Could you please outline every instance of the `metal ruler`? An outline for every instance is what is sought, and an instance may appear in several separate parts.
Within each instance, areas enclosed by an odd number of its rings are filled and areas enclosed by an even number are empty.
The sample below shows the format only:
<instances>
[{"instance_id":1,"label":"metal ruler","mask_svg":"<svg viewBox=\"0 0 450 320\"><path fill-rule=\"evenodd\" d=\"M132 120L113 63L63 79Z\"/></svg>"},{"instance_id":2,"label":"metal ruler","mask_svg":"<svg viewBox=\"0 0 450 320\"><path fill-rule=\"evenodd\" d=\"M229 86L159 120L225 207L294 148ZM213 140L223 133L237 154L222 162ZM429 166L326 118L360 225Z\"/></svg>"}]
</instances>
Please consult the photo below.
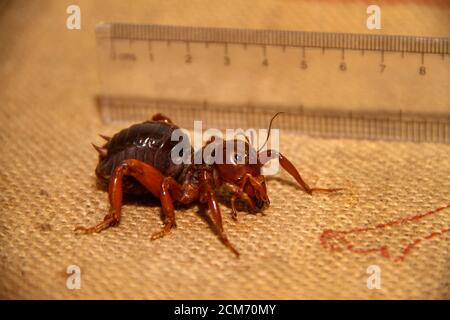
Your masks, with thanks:
<instances>
[{"instance_id":1,"label":"metal ruler","mask_svg":"<svg viewBox=\"0 0 450 320\"><path fill-rule=\"evenodd\" d=\"M180 126L191 128L194 120L204 120L204 127L227 128L266 127L271 116L278 111L287 112L276 120L276 127L313 136L397 140L423 142L450 143L450 38L287 31L211 28L105 23L99 25L96 30L98 46L99 68L102 91L98 98L101 117L106 122L133 122L148 119L154 112L162 112L173 118Z\"/></svg>"}]
</instances>

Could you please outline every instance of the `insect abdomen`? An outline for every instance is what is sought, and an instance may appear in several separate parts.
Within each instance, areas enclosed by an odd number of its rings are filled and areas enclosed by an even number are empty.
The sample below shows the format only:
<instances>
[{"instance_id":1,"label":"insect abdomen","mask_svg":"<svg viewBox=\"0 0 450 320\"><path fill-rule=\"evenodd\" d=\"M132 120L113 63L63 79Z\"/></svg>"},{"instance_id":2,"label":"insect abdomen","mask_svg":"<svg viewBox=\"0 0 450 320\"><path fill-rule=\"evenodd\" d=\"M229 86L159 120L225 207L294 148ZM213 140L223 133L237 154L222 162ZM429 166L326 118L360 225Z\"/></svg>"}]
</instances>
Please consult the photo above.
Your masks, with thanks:
<instances>
[{"instance_id":1,"label":"insect abdomen","mask_svg":"<svg viewBox=\"0 0 450 320\"><path fill-rule=\"evenodd\" d=\"M174 164L171 158L171 149L179 142L171 140L172 131L179 128L168 123L153 121L149 121L143 123L134 125L115 134L109 142L102 147L107 148L107 153L105 157L100 159L96 169L96 175L101 179L108 180L116 168L125 160L130 159L134 159L142 161L156 168L165 176L171 176L176 179L183 170L185 164Z\"/></svg>"}]
</instances>

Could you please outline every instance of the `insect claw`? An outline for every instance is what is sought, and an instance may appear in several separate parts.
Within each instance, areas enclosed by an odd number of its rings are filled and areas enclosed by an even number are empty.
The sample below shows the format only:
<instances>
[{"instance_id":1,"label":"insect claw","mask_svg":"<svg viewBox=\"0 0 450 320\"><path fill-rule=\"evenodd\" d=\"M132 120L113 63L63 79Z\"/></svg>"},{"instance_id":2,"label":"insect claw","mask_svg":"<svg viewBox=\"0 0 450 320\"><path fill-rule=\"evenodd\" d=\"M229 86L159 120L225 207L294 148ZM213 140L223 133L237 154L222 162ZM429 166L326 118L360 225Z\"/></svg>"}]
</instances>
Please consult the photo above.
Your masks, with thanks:
<instances>
[{"instance_id":1,"label":"insect claw","mask_svg":"<svg viewBox=\"0 0 450 320\"><path fill-rule=\"evenodd\" d=\"M101 134L99 134L99 136L108 142L111 140L111 137L106 136Z\"/></svg>"},{"instance_id":2,"label":"insect claw","mask_svg":"<svg viewBox=\"0 0 450 320\"><path fill-rule=\"evenodd\" d=\"M92 233L95 231L91 228L88 228L80 226L77 226L74 230L74 231L79 233L81 234L85 234Z\"/></svg>"},{"instance_id":3,"label":"insect claw","mask_svg":"<svg viewBox=\"0 0 450 320\"><path fill-rule=\"evenodd\" d=\"M236 195L233 195L231 199L231 203L232 215L233 220L238 221L238 215L235 204L236 199Z\"/></svg>"},{"instance_id":4,"label":"insect claw","mask_svg":"<svg viewBox=\"0 0 450 320\"><path fill-rule=\"evenodd\" d=\"M107 155L107 151L109 151L105 148L100 147L93 144L92 145L95 149L100 155L101 157L105 157Z\"/></svg>"},{"instance_id":5,"label":"insect claw","mask_svg":"<svg viewBox=\"0 0 450 320\"><path fill-rule=\"evenodd\" d=\"M222 235L221 237L223 242L227 248L228 247L231 250L233 254L235 254L239 259L240 254L236 248L232 245L226 236Z\"/></svg>"}]
</instances>

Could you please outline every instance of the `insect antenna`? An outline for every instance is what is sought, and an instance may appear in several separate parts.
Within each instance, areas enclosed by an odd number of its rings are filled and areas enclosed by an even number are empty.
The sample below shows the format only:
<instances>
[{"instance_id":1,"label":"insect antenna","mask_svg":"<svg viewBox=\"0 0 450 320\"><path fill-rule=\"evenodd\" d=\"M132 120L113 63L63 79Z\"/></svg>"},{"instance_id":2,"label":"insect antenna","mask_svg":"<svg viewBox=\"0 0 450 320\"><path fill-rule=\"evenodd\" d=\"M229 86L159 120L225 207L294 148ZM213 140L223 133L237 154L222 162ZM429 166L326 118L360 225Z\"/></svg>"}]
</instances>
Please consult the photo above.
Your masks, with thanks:
<instances>
[{"instance_id":1,"label":"insect antenna","mask_svg":"<svg viewBox=\"0 0 450 320\"><path fill-rule=\"evenodd\" d=\"M269 139L271 131L272 124L275 118L279 115L285 112L277 112L271 119L269 125L267 137L264 143L259 149L257 152L261 151L267 143Z\"/></svg>"}]
</instances>

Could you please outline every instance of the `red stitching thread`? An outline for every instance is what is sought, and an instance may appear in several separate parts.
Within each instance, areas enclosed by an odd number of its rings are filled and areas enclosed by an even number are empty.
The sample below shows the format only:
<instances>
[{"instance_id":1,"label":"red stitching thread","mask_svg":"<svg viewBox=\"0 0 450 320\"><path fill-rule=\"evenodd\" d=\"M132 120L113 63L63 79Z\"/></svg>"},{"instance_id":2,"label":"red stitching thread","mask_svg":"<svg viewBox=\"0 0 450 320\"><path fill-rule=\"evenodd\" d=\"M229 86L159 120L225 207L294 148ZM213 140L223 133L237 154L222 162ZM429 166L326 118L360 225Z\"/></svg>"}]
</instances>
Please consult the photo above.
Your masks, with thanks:
<instances>
[{"instance_id":1,"label":"red stitching thread","mask_svg":"<svg viewBox=\"0 0 450 320\"><path fill-rule=\"evenodd\" d=\"M369 227L357 228L344 231L338 231L327 229L323 231L320 237L320 241L322 246L332 251L340 251L344 248L355 254L367 254L375 252L379 252L382 256L395 262L402 262L410 252L424 240L428 240L438 236L440 236L450 231L450 227L447 227L440 230L435 230L426 236L419 238L413 240L404 247L399 256L395 257L392 256L387 245L379 245L381 246L365 249L360 249L356 248L356 245L346 238L347 235L356 234L361 234L372 231L384 229L388 227L406 224L416 222L424 218L435 214L445 209L450 209L450 203L449 205L427 212L387 222L382 224L378 224L373 227ZM333 244L331 240L332 240L339 244Z\"/></svg>"}]
</instances>

